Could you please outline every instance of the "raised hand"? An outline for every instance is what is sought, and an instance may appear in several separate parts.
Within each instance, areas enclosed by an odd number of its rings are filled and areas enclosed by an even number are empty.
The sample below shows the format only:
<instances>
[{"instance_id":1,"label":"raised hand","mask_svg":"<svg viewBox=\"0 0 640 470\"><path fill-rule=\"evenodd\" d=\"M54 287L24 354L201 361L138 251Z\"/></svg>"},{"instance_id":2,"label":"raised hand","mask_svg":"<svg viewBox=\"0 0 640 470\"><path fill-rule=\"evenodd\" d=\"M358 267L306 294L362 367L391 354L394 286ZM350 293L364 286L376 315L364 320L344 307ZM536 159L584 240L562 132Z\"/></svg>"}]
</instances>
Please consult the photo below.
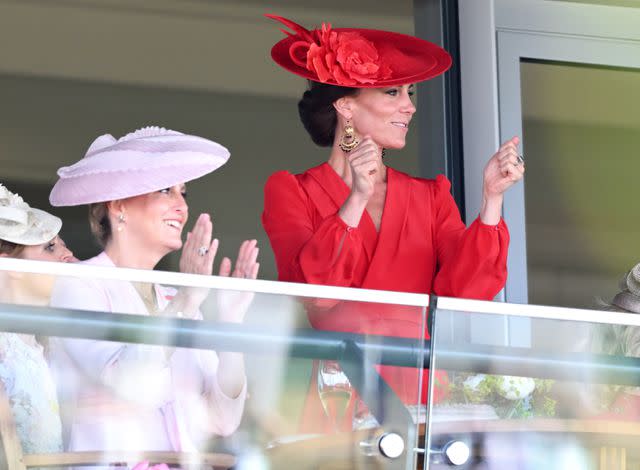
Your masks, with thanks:
<instances>
[{"instance_id":1,"label":"raised hand","mask_svg":"<svg viewBox=\"0 0 640 470\"><path fill-rule=\"evenodd\" d=\"M348 154L347 159L351 169L352 177L352 192L367 200L370 198L374 191L374 187L376 179L376 174L381 162L381 150L375 142L370 137L366 136L355 150Z\"/></svg>"},{"instance_id":2,"label":"raised hand","mask_svg":"<svg viewBox=\"0 0 640 470\"><path fill-rule=\"evenodd\" d=\"M238 277L243 278L256 279L259 268L259 264L257 260L259 249L257 246L257 240L245 240L240 247L233 272L231 272L231 260L228 258L224 258L221 264L219 275L224 276Z\"/></svg>"},{"instance_id":3,"label":"raised hand","mask_svg":"<svg viewBox=\"0 0 640 470\"><path fill-rule=\"evenodd\" d=\"M185 273L205 275L211 275L213 271L213 264L220 242L216 239L212 240L213 226L209 214L200 214L191 232L187 233L187 238L183 246L179 266L180 272ZM197 316L201 304L208 297L209 289L194 287L182 287L164 314L176 312L188 317Z\"/></svg>"},{"instance_id":4,"label":"raised hand","mask_svg":"<svg viewBox=\"0 0 640 470\"><path fill-rule=\"evenodd\" d=\"M485 198L490 198L494 196L500 196L509 188L518 181L522 179L525 171L524 162L521 158L517 149L520 140L518 137L514 137L503 144L495 154L491 158L485 167L484 171L483 190Z\"/></svg>"},{"instance_id":5,"label":"raised hand","mask_svg":"<svg viewBox=\"0 0 640 470\"><path fill-rule=\"evenodd\" d=\"M188 232L186 241L183 246L179 266L180 272L187 273L207 275L211 275L213 271L213 265L219 243L217 239L212 239L213 226L209 214L200 214L191 232Z\"/></svg>"},{"instance_id":6,"label":"raised hand","mask_svg":"<svg viewBox=\"0 0 640 470\"><path fill-rule=\"evenodd\" d=\"M247 240L241 244L233 271L229 258L223 259L220 269L220 276L228 276L241 278L256 279L259 269L259 265L257 258L259 251L256 240ZM221 321L238 323L242 322L254 296L253 292L224 290L217 293L217 298L219 317Z\"/></svg>"},{"instance_id":7,"label":"raised hand","mask_svg":"<svg viewBox=\"0 0 640 470\"><path fill-rule=\"evenodd\" d=\"M480 218L483 223L490 225L495 225L499 223L501 217L503 198L504 192L523 177L525 169L523 160L518 153L517 147L520 141L519 137L514 137L503 144L487 163L484 170L482 204L480 214Z\"/></svg>"}]
</instances>

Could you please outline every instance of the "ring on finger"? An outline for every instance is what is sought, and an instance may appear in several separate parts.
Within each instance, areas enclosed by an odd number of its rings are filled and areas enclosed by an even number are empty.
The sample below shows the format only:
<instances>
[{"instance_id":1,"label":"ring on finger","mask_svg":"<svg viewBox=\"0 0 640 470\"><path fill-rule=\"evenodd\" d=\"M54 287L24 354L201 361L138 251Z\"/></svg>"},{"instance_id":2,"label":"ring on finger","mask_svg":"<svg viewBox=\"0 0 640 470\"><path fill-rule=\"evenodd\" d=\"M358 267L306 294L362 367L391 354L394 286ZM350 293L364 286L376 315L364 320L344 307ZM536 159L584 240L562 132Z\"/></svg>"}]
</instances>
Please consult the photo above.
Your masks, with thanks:
<instances>
[{"instance_id":1,"label":"ring on finger","mask_svg":"<svg viewBox=\"0 0 640 470\"><path fill-rule=\"evenodd\" d=\"M208 252L209 251L207 247L205 246L200 246L197 251L198 255L201 256L205 256Z\"/></svg>"},{"instance_id":2,"label":"ring on finger","mask_svg":"<svg viewBox=\"0 0 640 470\"><path fill-rule=\"evenodd\" d=\"M523 165L524 163L524 157L522 155L518 154L516 158L516 166L519 165Z\"/></svg>"}]
</instances>

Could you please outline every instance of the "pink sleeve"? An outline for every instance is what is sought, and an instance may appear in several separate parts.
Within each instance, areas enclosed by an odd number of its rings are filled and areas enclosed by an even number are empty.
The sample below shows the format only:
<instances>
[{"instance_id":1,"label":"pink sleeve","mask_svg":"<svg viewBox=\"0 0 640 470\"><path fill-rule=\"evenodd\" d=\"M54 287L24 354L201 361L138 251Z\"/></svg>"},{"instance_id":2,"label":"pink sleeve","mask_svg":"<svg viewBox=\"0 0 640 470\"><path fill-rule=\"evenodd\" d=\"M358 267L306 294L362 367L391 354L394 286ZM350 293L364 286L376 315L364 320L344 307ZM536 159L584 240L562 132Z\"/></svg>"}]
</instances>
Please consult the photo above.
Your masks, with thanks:
<instances>
[{"instance_id":1,"label":"pink sleeve","mask_svg":"<svg viewBox=\"0 0 640 470\"><path fill-rule=\"evenodd\" d=\"M224 436L231 435L238 427L242 418L247 392L247 385L246 376L244 385L237 397L230 397L225 394L220 387L217 379L218 357L214 351L198 351L199 363L205 380L204 395L208 412L208 418L205 424L206 432Z\"/></svg>"},{"instance_id":2,"label":"pink sleeve","mask_svg":"<svg viewBox=\"0 0 640 470\"><path fill-rule=\"evenodd\" d=\"M506 265L509 241L509 232L503 219L495 226L483 224L478 217L467 229L461 219L458 209L450 192L450 182L441 174L436 181L434 203L436 213L435 228L435 235L438 265L438 270L434 283L434 291L437 295L488 300L492 300L505 285L507 273Z\"/></svg>"},{"instance_id":3,"label":"pink sleeve","mask_svg":"<svg viewBox=\"0 0 640 470\"><path fill-rule=\"evenodd\" d=\"M167 400L170 395L171 374L163 347L147 345L139 345L115 342L84 339L64 338L57 340L72 361L84 375L107 385L120 396L133 401L150 401L151 397L142 397L136 387L131 387L133 377L144 374L150 388L164 393L153 393L153 399L159 403ZM57 281L54 287L50 303L52 307L103 312L111 312L111 305L106 290L96 281L88 279L66 278ZM68 374L72 371L61 371Z\"/></svg>"},{"instance_id":4,"label":"pink sleeve","mask_svg":"<svg viewBox=\"0 0 640 470\"><path fill-rule=\"evenodd\" d=\"M272 175L266 183L264 209L262 217L263 225L269 237L275 255L279 273L279 280L285 281L344 286L351 286L355 269L362 252L362 240L359 229L350 227L340 218L337 212L325 218L315 228L312 211L312 204L294 176L282 170Z\"/></svg>"}]
</instances>

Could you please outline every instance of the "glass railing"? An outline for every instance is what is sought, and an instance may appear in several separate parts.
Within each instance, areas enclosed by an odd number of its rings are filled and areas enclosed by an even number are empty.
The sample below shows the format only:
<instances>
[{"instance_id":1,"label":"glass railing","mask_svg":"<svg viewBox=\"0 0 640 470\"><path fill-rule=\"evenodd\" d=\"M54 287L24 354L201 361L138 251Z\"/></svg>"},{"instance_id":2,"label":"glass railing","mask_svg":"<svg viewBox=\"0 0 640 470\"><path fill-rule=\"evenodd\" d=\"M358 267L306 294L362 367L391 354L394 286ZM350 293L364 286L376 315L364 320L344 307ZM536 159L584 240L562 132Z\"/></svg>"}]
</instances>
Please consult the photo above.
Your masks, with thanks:
<instances>
[{"instance_id":1,"label":"glass railing","mask_svg":"<svg viewBox=\"0 0 640 470\"><path fill-rule=\"evenodd\" d=\"M143 460L188 468L281 469L421 469L428 468L503 469L628 469L640 466L640 358L640 317L611 311L580 310L432 297L412 294L85 266L0 259L0 375L1 467L13 469L98 465L131 468ZM54 287L47 305L39 298Z\"/></svg>"},{"instance_id":2,"label":"glass railing","mask_svg":"<svg viewBox=\"0 0 640 470\"><path fill-rule=\"evenodd\" d=\"M438 372L447 378L432 389L428 425L421 429L430 449L425 468L509 469L627 469L640 467L640 358L640 316L609 311L582 310L433 298L431 320L433 324L430 361L431 373Z\"/></svg>"},{"instance_id":3,"label":"glass railing","mask_svg":"<svg viewBox=\"0 0 640 470\"><path fill-rule=\"evenodd\" d=\"M227 278L17 260L2 258L0 262L0 383L0 409L3 468L79 467L86 465L134 467L138 462L166 463L186 468L283 469L324 468L369 468L416 469L426 418L427 373L422 366L427 360L425 342L428 296Z\"/></svg>"}]
</instances>

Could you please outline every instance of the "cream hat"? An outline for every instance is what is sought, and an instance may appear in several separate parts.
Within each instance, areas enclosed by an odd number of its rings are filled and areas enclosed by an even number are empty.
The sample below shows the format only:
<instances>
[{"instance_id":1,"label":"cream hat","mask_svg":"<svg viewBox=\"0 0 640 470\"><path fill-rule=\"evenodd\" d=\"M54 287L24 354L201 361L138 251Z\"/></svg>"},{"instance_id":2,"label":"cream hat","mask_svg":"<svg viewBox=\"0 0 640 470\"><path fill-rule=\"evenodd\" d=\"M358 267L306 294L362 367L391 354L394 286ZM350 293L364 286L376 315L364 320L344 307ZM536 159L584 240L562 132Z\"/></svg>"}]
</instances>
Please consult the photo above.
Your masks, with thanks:
<instances>
[{"instance_id":1,"label":"cream hat","mask_svg":"<svg viewBox=\"0 0 640 470\"><path fill-rule=\"evenodd\" d=\"M11 192L4 186L0 184L0 239L13 243L24 245L39 245L47 242L53 239L60 231L62 224L61 219L39 209L32 208L18 195Z\"/></svg>"}]
</instances>

